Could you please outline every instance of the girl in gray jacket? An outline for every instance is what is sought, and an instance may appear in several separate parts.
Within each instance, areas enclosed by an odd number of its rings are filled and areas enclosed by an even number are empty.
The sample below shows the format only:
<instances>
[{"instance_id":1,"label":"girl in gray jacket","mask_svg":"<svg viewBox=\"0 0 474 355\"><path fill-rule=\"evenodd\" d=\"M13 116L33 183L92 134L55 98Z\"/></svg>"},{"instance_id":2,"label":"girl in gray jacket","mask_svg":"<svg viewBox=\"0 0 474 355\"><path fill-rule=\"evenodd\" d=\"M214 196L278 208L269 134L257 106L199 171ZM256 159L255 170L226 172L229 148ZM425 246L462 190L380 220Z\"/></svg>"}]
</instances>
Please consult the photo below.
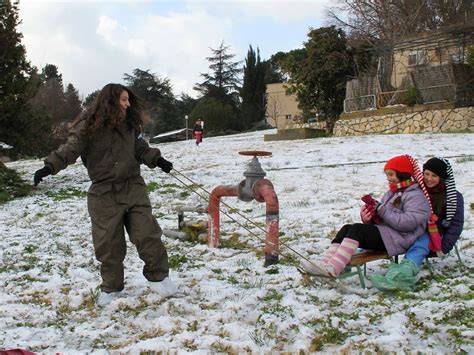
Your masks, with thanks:
<instances>
[{"instance_id":1,"label":"girl in gray jacket","mask_svg":"<svg viewBox=\"0 0 474 355\"><path fill-rule=\"evenodd\" d=\"M431 215L431 209L426 194L415 180L416 175L415 170L420 171L416 163L409 155L401 155L388 160L384 167L384 171L390 188L383 196L380 203L372 204L368 203L360 209L361 218L363 223L347 224L341 228L320 261L303 261L300 266L306 272L317 275L333 277L337 277L350 261L357 248L385 251L391 256L404 253L424 232Z\"/></svg>"}]
</instances>

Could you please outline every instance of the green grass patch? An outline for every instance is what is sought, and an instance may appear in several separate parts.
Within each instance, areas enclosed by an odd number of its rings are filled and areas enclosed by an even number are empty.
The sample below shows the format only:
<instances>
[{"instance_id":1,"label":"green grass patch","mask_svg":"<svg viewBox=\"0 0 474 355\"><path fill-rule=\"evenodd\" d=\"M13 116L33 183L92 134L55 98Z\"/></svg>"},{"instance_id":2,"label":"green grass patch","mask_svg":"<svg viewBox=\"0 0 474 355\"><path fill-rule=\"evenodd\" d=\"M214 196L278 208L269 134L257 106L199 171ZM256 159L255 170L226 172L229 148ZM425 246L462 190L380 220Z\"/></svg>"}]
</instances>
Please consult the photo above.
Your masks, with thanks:
<instances>
[{"instance_id":1,"label":"green grass patch","mask_svg":"<svg viewBox=\"0 0 474 355\"><path fill-rule=\"evenodd\" d=\"M283 294L273 289L272 289L268 291L265 296L263 296L262 300L266 302L274 300L275 301L279 301L283 298Z\"/></svg>"},{"instance_id":2,"label":"green grass patch","mask_svg":"<svg viewBox=\"0 0 474 355\"><path fill-rule=\"evenodd\" d=\"M289 306L284 306L278 303L274 303L276 304L265 305L262 309L262 315L260 315L258 321L261 319L264 314L270 314L275 316L283 320L294 316L293 311L293 309Z\"/></svg>"},{"instance_id":3,"label":"green grass patch","mask_svg":"<svg viewBox=\"0 0 474 355\"><path fill-rule=\"evenodd\" d=\"M350 313L339 312L335 312L334 311L333 316L337 317L341 319L351 320L355 320L359 319L359 313L357 310L356 312Z\"/></svg>"},{"instance_id":4,"label":"green grass patch","mask_svg":"<svg viewBox=\"0 0 474 355\"><path fill-rule=\"evenodd\" d=\"M186 256L184 255L171 255L169 258L169 264L170 268L175 269L179 268L182 265L188 262L188 260Z\"/></svg>"},{"instance_id":5,"label":"green grass patch","mask_svg":"<svg viewBox=\"0 0 474 355\"><path fill-rule=\"evenodd\" d=\"M435 320L434 319L434 323L438 325L445 325L447 324L455 326L464 326L468 329L474 329L474 319L472 316L472 307L467 306L463 304L459 304L457 308L446 311L442 318Z\"/></svg>"},{"instance_id":6,"label":"green grass patch","mask_svg":"<svg viewBox=\"0 0 474 355\"><path fill-rule=\"evenodd\" d=\"M50 191L46 192L46 195L52 199L54 201L60 201L72 198L84 198L87 196L87 192L74 188L70 188L68 189L62 189L56 192L52 192Z\"/></svg>"},{"instance_id":7,"label":"green grass patch","mask_svg":"<svg viewBox=\"0 0 474 355\"><path fill-rule=\"evenodd\" d=\"M151 182L147 184L147 190L149 193L154 191L158 189L159 188L159 184L155 182Z\"/></svg>"},{"instance_id":8,"label":"green grass patch","mask_svg":"<svg viewBox=\"0 0 474 355\"><path fill-rule=\"evenodd\" d=\"M166 184L160 185L156 184L156 189L160 188L159 192L162 193L167 193L172 194L177 192L175 191L182 189L176 184Z\"/></svg>"},{"instance_id":9,"label":"green grass patch","mask_svg":"<svg viewBox=\"0 0 474 355\"><path fill-rule=\"evenodd\" d=\"M267 274L279 274L279 270L277 266L271 266L273 267L269 267L265 272Z\"/></svg>"},{"instance_id":10,"label":"green grass patch","mask_svg":"<svg viewBox=\"0 0 474 355\"><path fill-rule=\"evenodd\" d=\"M184 199L190 196L192 194L188 191L183 191L179 193L179 197L182 199Z\"/></svg>"},{"instance_id":11,"label":"green grass patch","mask_svg":"<svg viewBox=\"0 0 474 355\"><path fill-rule=\"evenodd\" d=\"M338 328L331 326L329 321L327 325L323 326L322 328L317 330L317 334L311 341L309 352L321 351L325 345L330 344L342 344L349 335L345 333Z\"/></svg>"},{"instance_id":12,"label":"green grass patch","mask_svg":"<svg viewBox=\"0 0 474 355\"><path fill-rule=\"evenodd\" d=\"M202 228L201 224L196 226L191 226L183 227L181 230L187 234L189 240L196 243L203 243L203 244L207 243L207 240L203 240L205 239L198 237L202 234L206 234L207 232L207 228Z\"/></svg>"},{"instance_id":13,"label":"green grass patch","mask_svg":"<svg viewBox=\"0 0 474 355\"><path fill-rule=\"evenodd\" d=\"M233 233L229 238L221 239L219 245L220 248L242 249L248 249L252 248L248 245L248 243L240 241L239 238L239 234L235 233Z\"/></svg>"},{"instance_id":14,"label":"green grass patch","mask_svg":"<svg viewBox=\"0 0 474 355\"><path fill-rule=\"evenodd\" d=\"M237 278L235 276L231 275L227 280L229 283L234 285L239 284L239 282Z\"/></svg>"},{"instance_id":15,"label":"green grass patch","mask_svg":"<svg viewBox=\"0 0 474 355\"><path fill-rule=\"evenodd\" d=\"M32 253L36 251L39 247L36 245L31 244L27 244L24 248L24 252L27 253Z\"/></svg>"}]
</instances>

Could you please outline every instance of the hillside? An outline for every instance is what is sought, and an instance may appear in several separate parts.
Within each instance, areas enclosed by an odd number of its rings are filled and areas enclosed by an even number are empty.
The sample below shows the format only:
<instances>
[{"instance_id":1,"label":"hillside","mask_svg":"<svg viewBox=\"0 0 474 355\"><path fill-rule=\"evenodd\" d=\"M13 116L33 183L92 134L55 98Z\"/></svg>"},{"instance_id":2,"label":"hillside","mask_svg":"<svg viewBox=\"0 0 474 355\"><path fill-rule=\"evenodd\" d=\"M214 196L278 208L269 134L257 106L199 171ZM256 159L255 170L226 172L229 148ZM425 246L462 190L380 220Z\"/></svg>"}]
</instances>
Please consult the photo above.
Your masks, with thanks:
<instances>
[{"instance_id":1,"label":"hillside","mask_svg":"<svg viewBox=\"0 0 474 355\"><path fill-rule=\"evenodd\" d=\"M221 214L221 248L211 250L206 245L163 237L172 265L171 278L179 285L180 297L163 300L149 290L142 274L142 263L129 240L125 266L126 285L122 297L103 309L94 305L99 281L98 263L94 258L86 200L89 183L86 172L80 161L57 175L47 177L28 197L10 201L0 209L0 328L0 349L21 347L35 352L104 354L112 351L135 354L153 351L166 351L182 353L254 353L311 351L334 352L375 352L474 353L473 309L474 215L474 153L471 134L386 135L273 142L262 142L265 131L224 137L208 138L197 148L192 141L158 144L164 157L173 162L179 178L184 180L204 196L216 186L238 184L250 158L237 153L244 150L272 151L272 156L259 159L278 196L280 209L280 241L284 243L279 265L264 268L262 254L266 204L229 198L222 199L233 208L229 213L238 223ZM360 196L370 192L379 197L387 188L382 166L389 157L409 153L422 164L430 156L442 156L451 159L457 184L465 199L465 226L459 247L465 267L459 264L454 255L434 261L435 275L431 276L426 267L421 271L418 292L383 293L371 288L361 289L357 276L326 283L303 277L287 257L291 252L285 245L308 257L313 253L322 253L342 224L359 221ZM143 166L142 173L148 185L155 215L162 228L175 228L177 221L176 206L208 203L172 176ZM42 166L42 160L23 160L6 164L31 181L35 170ZM369 263L368 273L384 273L388 261Z\"/></svg>"}]
</instances>

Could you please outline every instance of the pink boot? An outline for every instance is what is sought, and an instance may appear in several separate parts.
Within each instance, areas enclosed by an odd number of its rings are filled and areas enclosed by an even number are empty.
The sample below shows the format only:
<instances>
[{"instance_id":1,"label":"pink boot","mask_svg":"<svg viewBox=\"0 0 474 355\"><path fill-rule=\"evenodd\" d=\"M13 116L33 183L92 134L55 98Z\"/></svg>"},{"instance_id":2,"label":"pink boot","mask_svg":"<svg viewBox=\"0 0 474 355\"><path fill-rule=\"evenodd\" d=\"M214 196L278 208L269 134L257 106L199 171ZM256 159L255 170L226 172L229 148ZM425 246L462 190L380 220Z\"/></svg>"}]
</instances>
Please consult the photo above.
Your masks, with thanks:
<instances>
[{"instance_id":1,"label":"pink boot","mask_svg":"<svg viewBox=\"0 0 474 355\"><path fill-rule=\"evenodd\" d=\"M323 253L321 261L326 264L330 262L329 261L333 256L336 252L340 245L340 243L332 243L328 249Z\"/></svg>"},{"instance_id":2,"label":"pink boot","mask_svg":"<svg viewBox=\"0 0 474 355\"><path fill-rule=\"evenodd\" d=\"M359 245L358 241L348 238L344 238L341 244L335 253L332 257L328 262L327 267L327 271L330 276L337 277L342 271L349 263L353 254L354 254L357 249Z\"/></svg>"}]
</instances>

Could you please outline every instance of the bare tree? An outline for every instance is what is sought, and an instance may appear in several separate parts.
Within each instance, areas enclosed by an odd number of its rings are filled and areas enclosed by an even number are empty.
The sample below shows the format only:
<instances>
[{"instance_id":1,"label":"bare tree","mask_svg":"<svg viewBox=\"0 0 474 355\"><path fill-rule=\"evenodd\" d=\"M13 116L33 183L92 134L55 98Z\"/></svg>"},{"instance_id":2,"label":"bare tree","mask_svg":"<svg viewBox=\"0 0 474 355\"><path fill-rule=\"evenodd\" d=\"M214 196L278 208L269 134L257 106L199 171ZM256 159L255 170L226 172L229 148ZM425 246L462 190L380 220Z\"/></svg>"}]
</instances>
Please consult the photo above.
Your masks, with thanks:
<instances>
[{"instance_id":1,"label":"bare tree","mask_svg":"<svg viewBox=\"0 0 474 355\"><path fill-rule=\"evenodd\" d=\"M328 11L329 18L349 32L351 40L357 42L364 42L373 46L379 43L390 45L407 36L423 31L436 29L443 26L472 21L473 10L474 6L472 0L337 0L338 4Z\"/></svg>"},{"instance_id":2,"label":"bare tree","mask_svg":"<svg viewBox=\"0 0 474 355\"><path fill-rule=\"evenodd\" d=\"M277 129L281 129L278 125L278 118L282 111L282 105L278 97L274 96L270 96L267 100L267 114L268 112L270 118L274 121L275 126Z\"/></svg>"}]
</instances>

